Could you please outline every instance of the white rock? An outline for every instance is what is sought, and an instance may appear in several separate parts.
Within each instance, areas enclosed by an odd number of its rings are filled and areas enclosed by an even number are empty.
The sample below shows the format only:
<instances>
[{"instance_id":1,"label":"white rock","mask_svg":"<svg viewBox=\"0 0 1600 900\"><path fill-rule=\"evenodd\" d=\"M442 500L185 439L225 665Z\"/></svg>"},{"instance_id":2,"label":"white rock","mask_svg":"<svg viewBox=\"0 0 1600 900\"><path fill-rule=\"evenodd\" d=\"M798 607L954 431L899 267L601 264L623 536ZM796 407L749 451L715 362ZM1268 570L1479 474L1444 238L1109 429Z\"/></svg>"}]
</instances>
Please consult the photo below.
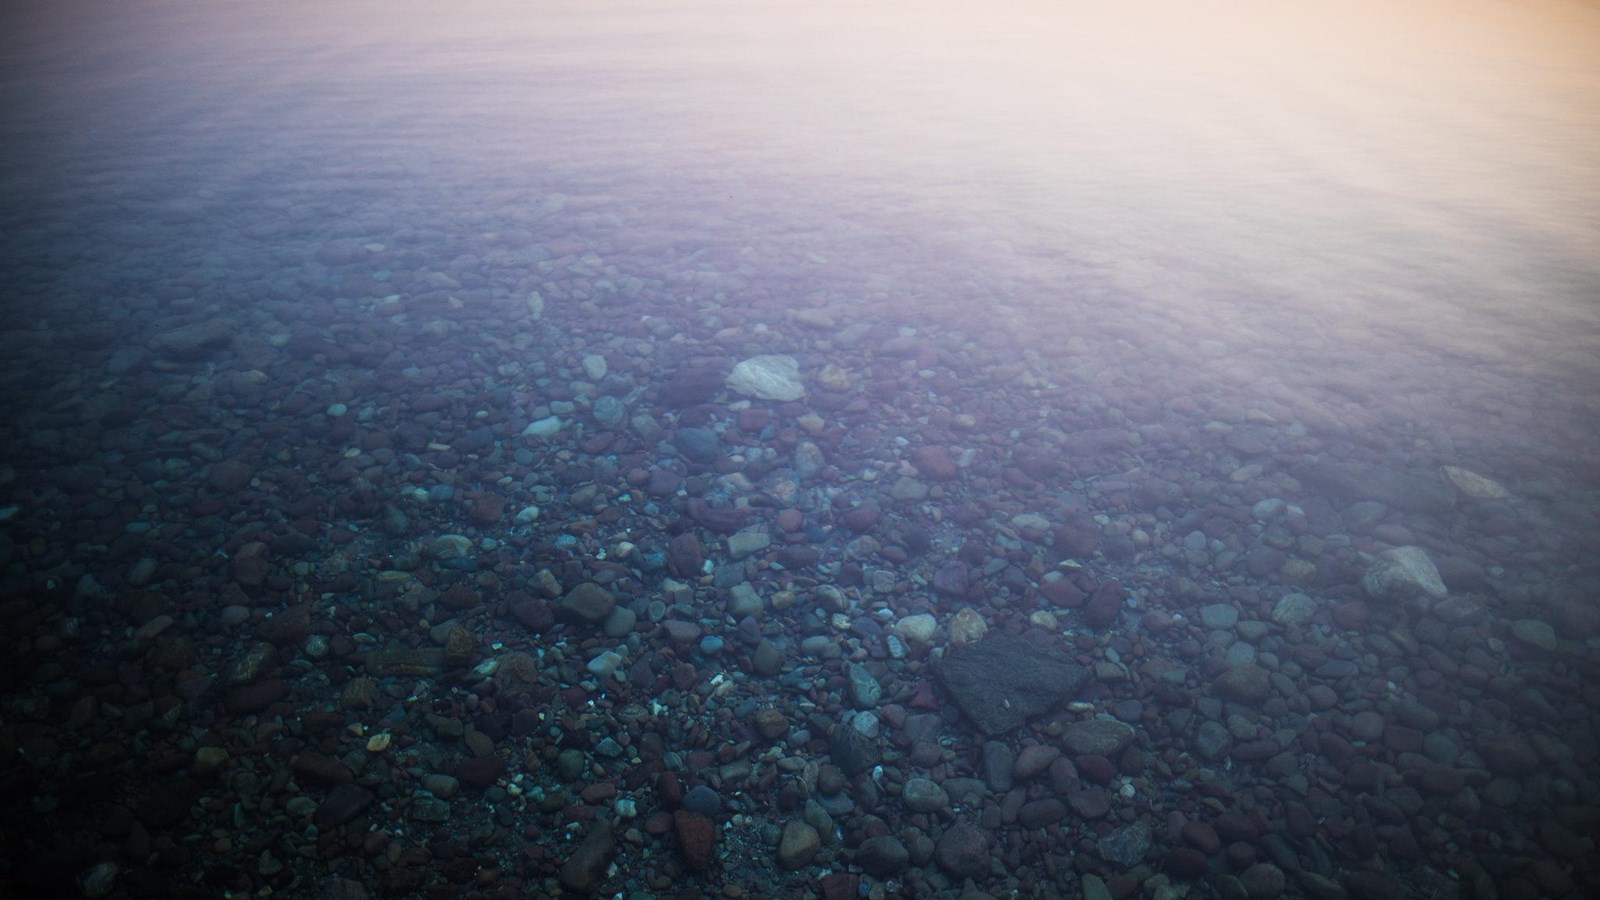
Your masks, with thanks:
<instances>
[{"instance_id":1,"label":"white rock","mask_svg":"<svg viewBox=\"0 0 1600 900\"><path fill-rule=\"evenodd\" d=\"M549 416L542 419L532 422L523 430L522 435L548 438L558 433L562 428L564 423L558 416Z\"/></svg>"},{"instance_id":2,"label":"white rock","mask_svg":"<svg viewBox=\"0 0 1600 900\"><path fill-rule=\"evenodd\" d=\"M782 355L762 355L739 362L727 378L727 386L737 393L766 400L785 401L796 400L805 395L805 389L799 374L798 363L793 357Z\"/></svg>"},{"instance_id":3,"label":"white rock","mask_svg":"<svg viewBox=\"0 0 1600 900\"><path fill-rule=\"evenodd\" d=\"M1398 603L1410 603L1426 609L1447 596L1447 590L1431 560L1421 548L1412 546L1391 549L1380 554L1361 579L1361 586L1372 598Z\"/></svg>"},{"instance_id":4,"label":"white rock","mask_svg":"<svg viewBox=\"0 0 1600 900\"><path fill-rule=\"evenodd\" d=\"M1463 494L1472 499L1497 500L1506 499L1511 496L1509 491L1497 482L1464 468L1446 465L1442 470L1450 482Z\"/></svg>"}]
</instances>

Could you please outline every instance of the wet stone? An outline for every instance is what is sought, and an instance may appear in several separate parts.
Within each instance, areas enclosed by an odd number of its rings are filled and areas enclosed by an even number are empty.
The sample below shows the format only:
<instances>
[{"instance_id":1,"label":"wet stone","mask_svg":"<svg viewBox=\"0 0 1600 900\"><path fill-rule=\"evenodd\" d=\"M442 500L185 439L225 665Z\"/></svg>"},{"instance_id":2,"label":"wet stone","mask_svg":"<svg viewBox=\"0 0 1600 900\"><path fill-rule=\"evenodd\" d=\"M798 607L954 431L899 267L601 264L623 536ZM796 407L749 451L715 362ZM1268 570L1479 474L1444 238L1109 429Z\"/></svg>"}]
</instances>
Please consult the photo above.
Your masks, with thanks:
<instances>
[{"instance_id":1,"label":"wet stone","mask_svg":"<svg viewBox=\"0 0 1600 900\"><path fill-rule=\"evenodd\" d=\"M940 868L955 878L975 878L988 874L991 857L985 832L969 825L959 824L946 829L936 842L935 857Z\"/></svg>"},{"instance_id":2,"label":"wet stone","mask_svg":"<svg viewBox=\"0 0 1600 900\"><path fill-rule=\"evenodd\" d=\"M593 824L583 839L562 864L559 870L559 879L562 886L571 891L584 894L593 893L600 885L616 851L616 843L613 825L603 821Z\"/></svg>"},{"instance_id":3,"label":"wet stone","mask_svg":"<svg viewBox=\"0 0 1600 900\"><path fill-rule=\"evenodd\" d=\"M806 821L790 820L783 828L776 854L779 865L787 869L797 869L810 863L821 847L821 839L816 829Z\"/></svg>"},{"instance_id":4,"label":"wet stone","mask_svg":"<svg viewBox=\"0 0 1600 900\"><path fill-rule=\"evenodd\" d=\"M888 878L897 875L905 869L909 862L909 852L905 846L898 838L888 835L879 835L862 842L857 852L856 862L867 874L881 878Z\"/></svg>"},{"instance_id":5,"label":"wet stone","mask_svg":"<svg viewBox=\"0 0 1600 900\"><path fill-rule=\"evenodd\" d=\"M902 789L901 799L911 811L921 813L936 813L949 807L950 799L945 790L929 778L915 777L907 780Z\"/></svg>"},{"instance_id":6,"label":"wet stone","mask_svg":"<svg viewBox=\"0 0 1600 900\"><path fill-rule=\"evenodd\" d=\"M939 679L964 714L985 734L998 735L1015 729L1030 717L1044 712L1075 695L1089 677L1089 672L1066 653L1010 634L993 634L981 640L951 649L940 662L936 671Z\"/></svg>"},{"instance_id":7,"label":"wet stone","mask_svg":"<svg viewBox=\"0 0 1600 900\"><path fill-rule=\"evenodd\" d=\"M592 624L604 622L616 604L615 598L610 591L598 584L591 582L585 582L570 590L563 598L560 604L560 613L569 620Z\"/></svg>"},{"instance_id":8,"label":"wet stone","mask_svg":"<svg viewBox=\"0 0 1600 900\"><path fill-rule=\"evenodd\" d=\"M1067 751L1075 756L1092 756L1113 757L1131 744L1135 737L1135 730L1125 723L1111 719L1098 718L1069 724L1062 731L1061 740Z\"/></svg>"},{"instance_id":9,"label":"wet stone","mask_svg":"<svg viewBox=\"0 0 1600 900\"><path fill-rule=\"evenodd\" d=\"M1140 863L1149 851L1152 837L1150 826L1141 821L1118 828L1099 840L1098 849L1100 855L1108 861L1126 867L1131 867Z\"/></svg>"}]
</instances>

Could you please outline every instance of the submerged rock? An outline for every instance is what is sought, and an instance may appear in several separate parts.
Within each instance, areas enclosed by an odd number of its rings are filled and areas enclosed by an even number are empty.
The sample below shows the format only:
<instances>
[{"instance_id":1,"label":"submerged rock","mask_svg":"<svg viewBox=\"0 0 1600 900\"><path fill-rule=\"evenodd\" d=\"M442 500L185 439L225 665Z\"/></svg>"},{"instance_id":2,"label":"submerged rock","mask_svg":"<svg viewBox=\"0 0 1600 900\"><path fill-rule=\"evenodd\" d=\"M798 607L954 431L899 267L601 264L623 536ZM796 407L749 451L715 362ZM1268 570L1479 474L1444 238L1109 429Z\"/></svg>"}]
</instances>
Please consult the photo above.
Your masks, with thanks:
<instances>
[{"instance_id":1,"label":"submerged rock","mask_svg":"<svg viewBox=\"0 0 1600 900\"><path fill-rule=\"evenodd\" d=\"M1065 652L1010 634L993 634L979 641L952 648L938 664L937 677L964 714L985 734L996 735L1014 730L1032 716L1039 715L1074 695L1089 678L1090 672Z\"/></svg>"},{"instance_id":2,"label":"submerged rock","mask_svg":"<svg viewBox=\"0 0 1600 900\"><path fill-rule=\"evenodd\" d=\"M1413 546L1394 548L1381 554L1361 578L1361 586L1370 597L1392 603L1413 605L1425 610L1446 597L1447 590L1430 558L1421 548Z\"/></svg>"},{"instance_id":3,"label":"submerged rock","mask_svg":"<svg viewBox=\"0 0 1600 900\"><path fill-rule=\"evenodd\" d=\"M793 357L782 355L763 355L747 359L737 364L727 379L727 387L737 393L765 400L782 401L794 401L805 395L805 389L799 373L798 363Z\"/></svg>"}]
</instances>

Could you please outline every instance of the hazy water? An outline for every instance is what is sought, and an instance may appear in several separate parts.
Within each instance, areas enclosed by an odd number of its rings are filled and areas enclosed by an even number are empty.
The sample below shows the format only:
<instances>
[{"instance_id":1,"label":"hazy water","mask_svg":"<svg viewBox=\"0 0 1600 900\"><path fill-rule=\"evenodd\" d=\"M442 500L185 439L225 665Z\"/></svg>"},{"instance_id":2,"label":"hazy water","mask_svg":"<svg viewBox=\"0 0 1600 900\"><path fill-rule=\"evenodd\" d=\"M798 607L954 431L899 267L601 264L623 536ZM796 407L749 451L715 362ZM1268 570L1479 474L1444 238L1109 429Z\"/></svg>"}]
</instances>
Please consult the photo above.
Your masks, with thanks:
<instances>
[{"instance_id":1,"label":"hazy water","mask_svg":"<svg viewBox=\"0 0 1600 900\"><path fill-rule=\"evenodd\" d=\"M1594 423L1600 268L1600 10L1573 2L1451 2L1299 4L637 3L551 4L59 4L7 15L3 157L12 259L35 260L70 245L101 281L80 300L113 305L155 266L234 286L210 296L248 304L252 290L330 237L383 240L438 228L489 256L514 259L523 243L563 238L637 274L688 278L709 302L824 306L918 323L953 322L1056 358L1066 370L1152 381L1161 394L1219 392L1243 406L1262 400L1382 427L1467 414L1501 435L1528 428L1527 418L1576 444Z\"/></svg>"}]
</instances>

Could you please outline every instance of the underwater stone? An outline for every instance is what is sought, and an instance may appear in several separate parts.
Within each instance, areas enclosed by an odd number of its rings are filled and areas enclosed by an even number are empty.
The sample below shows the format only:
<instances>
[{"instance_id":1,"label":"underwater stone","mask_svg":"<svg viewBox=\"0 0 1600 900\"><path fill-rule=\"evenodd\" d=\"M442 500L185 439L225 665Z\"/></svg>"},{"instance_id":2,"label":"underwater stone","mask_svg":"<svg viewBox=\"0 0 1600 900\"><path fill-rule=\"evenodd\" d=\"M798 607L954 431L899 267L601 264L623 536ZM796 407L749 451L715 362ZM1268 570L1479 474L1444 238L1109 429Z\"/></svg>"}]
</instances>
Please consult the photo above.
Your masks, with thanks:
<instances>
[{"instance_id":1,"label":"underwater stone","mask_svg":"<svg viewBox=\"0 0 1600 900\"><path fill-rule=\"evenodd\" d=\"M737 364L726 380L727 387L737 393L765 400L784 401L794 401L805 395L805 389L799 374L798 363L793 357L782 355L763 355L744 360Z\"/></svg>"}]
</instances>

